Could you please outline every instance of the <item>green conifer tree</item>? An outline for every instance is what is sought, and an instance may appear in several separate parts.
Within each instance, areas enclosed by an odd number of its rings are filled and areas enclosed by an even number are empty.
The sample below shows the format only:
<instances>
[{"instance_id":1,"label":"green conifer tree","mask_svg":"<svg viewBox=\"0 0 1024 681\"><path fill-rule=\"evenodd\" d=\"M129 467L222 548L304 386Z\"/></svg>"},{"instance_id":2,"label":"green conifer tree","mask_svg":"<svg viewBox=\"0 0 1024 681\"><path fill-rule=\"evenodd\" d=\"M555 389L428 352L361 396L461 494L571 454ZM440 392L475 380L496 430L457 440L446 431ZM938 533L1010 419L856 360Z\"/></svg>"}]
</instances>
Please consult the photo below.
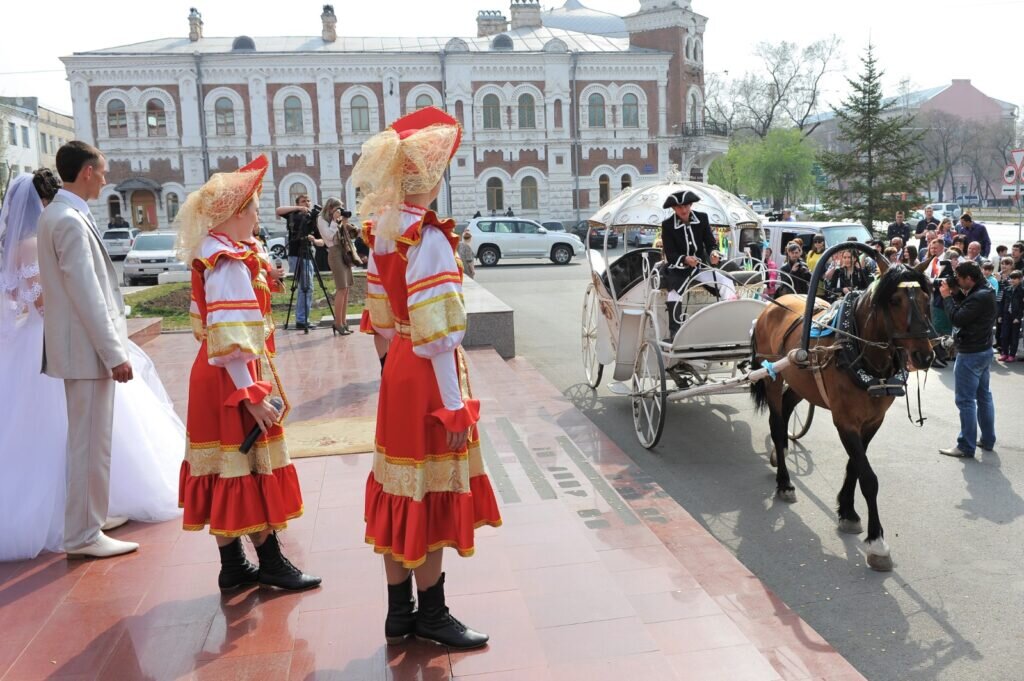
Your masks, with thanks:
<instances>
[{"instance_id":1,"label":"green conifer tree","mask_svg":"<svg viewBox=\"0 0 1024 681\"><path fill-rule=\"evenodd\" d=\"M819 163L828 180L823 196L826 207L855 217L871 230L875 221L891 221L897 210L907 211L925 201L919 190L928 184L929 178L915 173L920 166L916 144L924 132L913 128L913 116L899 113L896 100L884 101L882 94L881 78L885 73L879 70L873 51L873 46L869 44L862 62L864 69L857 80L846 79L853 90L840 107L832 107L838 122L839 149L819 153Z\"/></svg>"}]
</instances>

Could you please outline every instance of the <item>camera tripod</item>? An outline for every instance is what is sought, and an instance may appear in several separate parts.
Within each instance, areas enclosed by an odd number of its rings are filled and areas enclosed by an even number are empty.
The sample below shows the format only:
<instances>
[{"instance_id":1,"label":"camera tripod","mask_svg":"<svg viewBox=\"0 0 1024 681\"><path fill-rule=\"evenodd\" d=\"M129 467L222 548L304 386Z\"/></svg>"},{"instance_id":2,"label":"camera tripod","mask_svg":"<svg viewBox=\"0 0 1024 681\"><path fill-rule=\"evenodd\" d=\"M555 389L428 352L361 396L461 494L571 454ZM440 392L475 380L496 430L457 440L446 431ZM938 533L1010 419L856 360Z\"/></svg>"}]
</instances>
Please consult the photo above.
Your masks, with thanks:
<instances>
[{"instance_id":1,"label":"camera tripod","mask_svg":"<svg viewBox=\"0 0 1024 681\"><path fill-rule=\"evenodd\" d=\"M292 280L289 300L284 328L288 328L293 305L295 298L296 289L300 284L309 286L311 295L313 291L312 281L304 281L308 276L308 269L307 265L311 265L314 274L322 292L331 315L334 316L333 307L320 272L316 264L312 246L308 238L304 237L301 241ZM307 316L304 333L309 334L310 321ZM307 313L311 313L311 308Z\"/></svg>"}]
</instances>

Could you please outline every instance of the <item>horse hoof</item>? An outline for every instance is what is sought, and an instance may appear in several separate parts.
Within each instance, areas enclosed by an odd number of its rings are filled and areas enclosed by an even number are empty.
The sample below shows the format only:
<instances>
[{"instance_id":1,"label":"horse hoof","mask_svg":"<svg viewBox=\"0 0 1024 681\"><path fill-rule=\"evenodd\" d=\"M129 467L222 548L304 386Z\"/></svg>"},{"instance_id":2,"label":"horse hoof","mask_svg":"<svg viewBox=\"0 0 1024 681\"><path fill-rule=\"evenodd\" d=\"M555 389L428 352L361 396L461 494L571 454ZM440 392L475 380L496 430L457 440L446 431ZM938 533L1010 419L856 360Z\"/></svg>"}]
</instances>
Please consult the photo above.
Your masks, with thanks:
<instances>
[{"instance_id":1,"label":"horse hoof","mask_svg":"<svg viewBox=\"0 0 1024 681\"><path fill-rule=\"evenodd\" d=\"M839 532L846 534L859 534L863 532L863 528L860 521L853 521L846 519L840 519L839 521L838 528Z\"/></svg>"},{"instance_id":2,"label":"horse hoof","mask_svg":"<svg viewBox=\"0 0 1024 681\"><path fill-rule=\"evenodd\" d=\"M893 570L893 562L890 555L883 556L869 553L867 556L867 565L873 570L881 572L888 572Z\"/></svg>"},{"instance_id":3,"label":"horse hoof","mask_svg":"<svg viewBox=\"0 0 1024 681\"><path fill-rule=\"evenodd\" d=\"M787 503L795 503L797 500L795 489L789 489L785 490L779 489L781 490L777 490L778 497L783 501Z\"/></svg>"}]
</instances>

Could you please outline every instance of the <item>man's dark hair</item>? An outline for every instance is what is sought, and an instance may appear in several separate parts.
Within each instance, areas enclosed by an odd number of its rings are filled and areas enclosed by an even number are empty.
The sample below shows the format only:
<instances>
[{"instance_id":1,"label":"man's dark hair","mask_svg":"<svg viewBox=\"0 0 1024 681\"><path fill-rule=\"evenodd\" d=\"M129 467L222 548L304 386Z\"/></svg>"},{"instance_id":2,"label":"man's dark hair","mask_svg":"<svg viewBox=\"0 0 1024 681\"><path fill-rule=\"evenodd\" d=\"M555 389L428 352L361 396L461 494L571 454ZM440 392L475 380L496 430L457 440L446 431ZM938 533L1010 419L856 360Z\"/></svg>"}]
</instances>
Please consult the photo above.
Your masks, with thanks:
<instances>
[{"instance_id":1,"label":"man's dark hair","mask_svg":"<svg viewBox=\"0 0 1024 681\"><path fill-rule=\"evenodd\" d=\"M33 185L41 199L47 201L52 201L61 187L61 181L49 168L39 168L33 174Z\"/></svg>"},{"instance_id":2,"label":"man's dark hair","mask_svg":"<svg viewBox=\"0 0 1024 681\"><path fill-rule=\"evenodd\" d=\"M79 140L72 140L59 148L56 155L56 165L58 173L63 182L75 182L82 168L88 165L96 165L102 157L102 153L95 147Z\"/></svg>"},{"instance_id":3,"label":"man's dark hair","mask_svg":"<svg viewBox=\"0 0 1024 681\"><path fill-rule=\"evenodd\" d=\"M1020 251L1024 252L1024 241L1018 241L1013 244L1012 247Z\"/></svg>"},{"instance_id":4,"label":"man's dark hair","mask_svg":"<svg viewBox=\"0 0 1024 681\"><path fill-rule=\"evenodd\" d=\"M1011 279L1015 279L1019 280L1023 278L1024 278L1024 273L1023 275L1021 271L1015 270L1009 274L1009 278Z\"/></svg>"},{"instance_id":5,"label":"man's dark hair","mask_svg":"<svg viewBox=\"0 0 1024 681\"><path fill-rule=\"evenodd\" d=\"M971 215L968 213L964 213L961 217L961 221L965 222L966 223L973 223L973 219Z\"/></svg>"},{"instance_id":6,"label":"man's dark hair","mask_svg":"<svg viewBox=\"0 0 1024 681\"><path fill-rule=\"evenodd\" d=\"M976 283L982 280L983 274L979 265L973 261L967 260L958 264L955 269L955 274L959 277L968 278Z\"/></svg>"}]
</instances>

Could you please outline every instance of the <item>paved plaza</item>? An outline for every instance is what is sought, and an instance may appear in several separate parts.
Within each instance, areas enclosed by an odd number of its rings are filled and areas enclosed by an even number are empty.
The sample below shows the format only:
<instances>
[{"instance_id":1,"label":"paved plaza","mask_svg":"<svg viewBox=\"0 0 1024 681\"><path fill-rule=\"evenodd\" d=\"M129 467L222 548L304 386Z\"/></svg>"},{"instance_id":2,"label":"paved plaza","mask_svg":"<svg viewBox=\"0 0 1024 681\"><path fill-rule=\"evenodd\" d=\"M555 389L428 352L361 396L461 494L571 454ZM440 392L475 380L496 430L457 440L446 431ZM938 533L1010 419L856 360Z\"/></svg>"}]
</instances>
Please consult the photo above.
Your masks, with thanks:
<instances>
[{"instance_id":1,"label":"paved plaza","mask_svg":"<svg viewBox=\"0 0 1024 681\"><path fill-rule=\"evenodd\" d=\"M128 525L112 534L142 543L139 553L104 561L72 562L48 553L31 562L0 564L0 680L9 681L51 678L117 680L225 679L309 681L331 679L617 680L628 679L851 681L864 678L715 539L523 358L506 362L490 349L469 352L475 391L482 402L484 453L503 512L504 527L479 531L476 555L469 559L447 558L450 603L456 615L493 636L488 649L448 654L444 649L417 642L390 648L384 645L385 590L381 560L363 543L362 498L371 455L322 456L297 460L306 511L283 535L286 551L299 565L324 578L323 588L298 595L252 589L223 598L216 588L217 554L208 534L181 532L177 522ZM281 332L279 365L294 404L293 425L333 422L340 428L374 413L379 370L369 338ZM161 334L146 343L180 412L185 408L187 374L196 346L189 334Z\"/></svg>"}]
</instances>

